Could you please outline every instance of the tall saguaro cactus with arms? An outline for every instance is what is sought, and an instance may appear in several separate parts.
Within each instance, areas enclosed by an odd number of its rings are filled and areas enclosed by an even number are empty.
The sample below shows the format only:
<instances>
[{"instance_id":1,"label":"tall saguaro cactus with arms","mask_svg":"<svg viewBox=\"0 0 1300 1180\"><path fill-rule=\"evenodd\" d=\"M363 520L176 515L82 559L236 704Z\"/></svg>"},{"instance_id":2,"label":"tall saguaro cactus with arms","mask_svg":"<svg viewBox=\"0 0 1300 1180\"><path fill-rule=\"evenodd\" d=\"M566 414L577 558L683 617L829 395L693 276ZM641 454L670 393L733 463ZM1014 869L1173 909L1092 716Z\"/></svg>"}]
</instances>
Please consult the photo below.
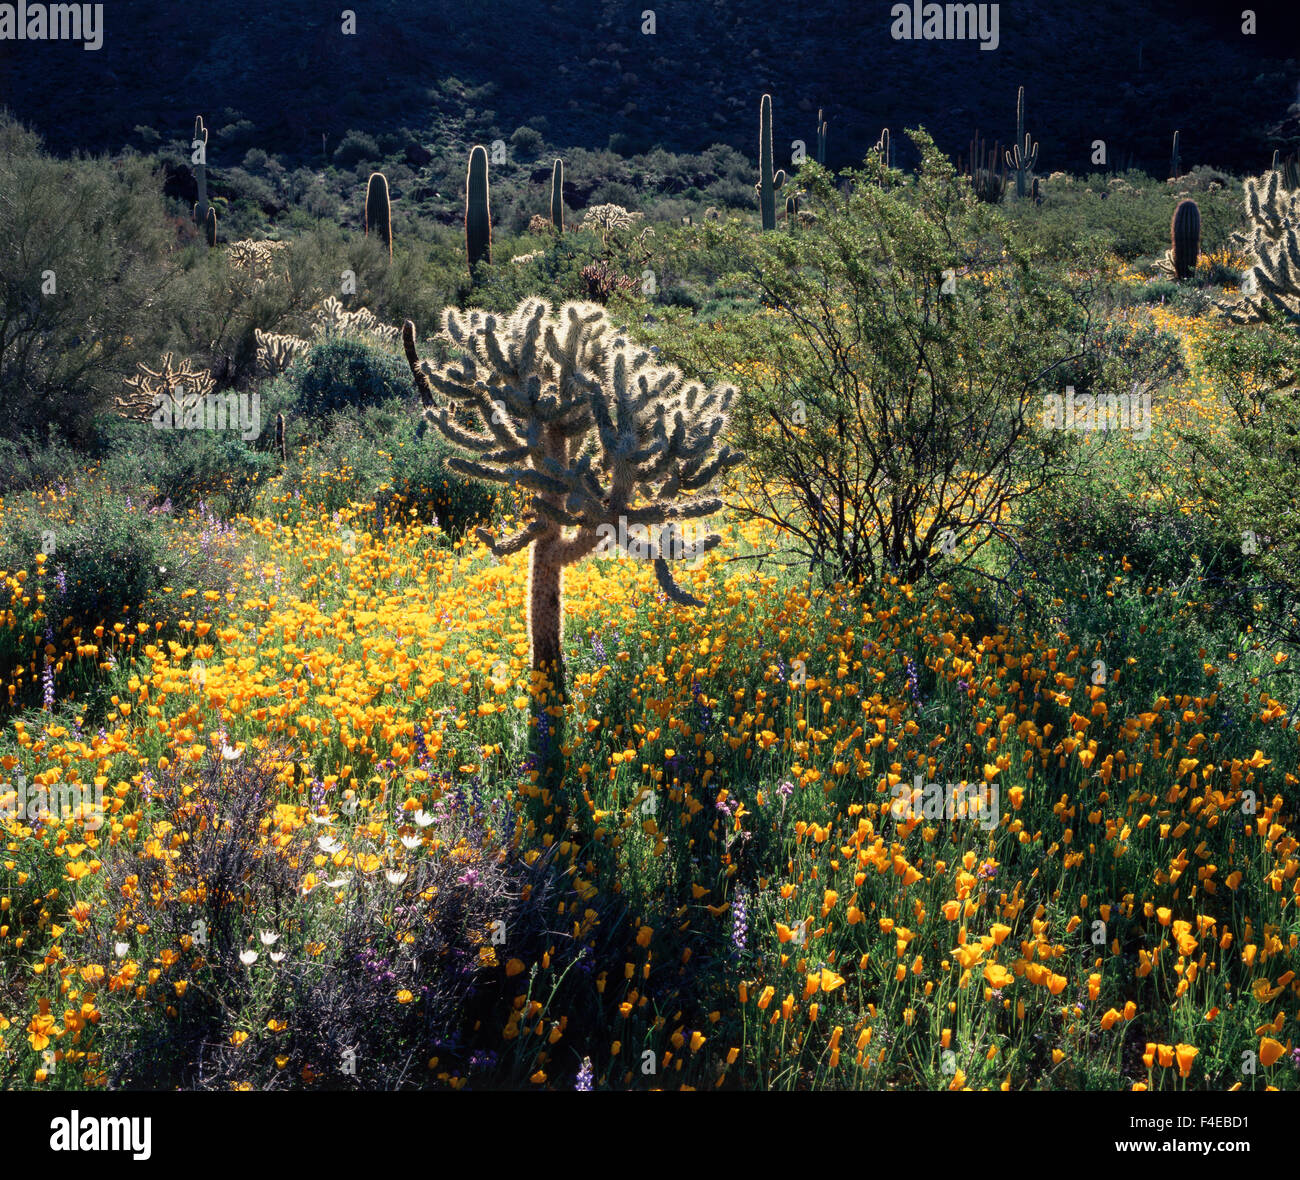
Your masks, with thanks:
<instances>
[{"instance_id":1,"label":"tall saguaro cactus with arms","mask_svg":"<svg viewBox=\"0 0 1300 1180\"><path fill-rule=\"evenodd\" d=\"M1039 145L1025 129L1025 91L1023 86L1018 88L1017 105L1017 136L1013 148L1006 151L1006 161L1008 168L1015 169L1017 198L1023 198L1027 195L1029 178L1037 163Z\"/></svg>"},{"instance_id":2,"label":"tall saguaro cactus with arms","mask_svg":"<svg viewBox=\"0 0 1300 1180\"><path fill-rule=\"evenodd\" d=\"M447 465L457 472L532 492L527 524L504 540L481 528L477 534L498 557L531 549L528 606L532 666L563 699L565 692L563 655L563 570L608 542L633 557L628 530L650 533L649 553L664 593L679 604L703 605L675 583L667 562L698 557L721 542L716 533L683 545L680 523L719 512L721 500L700 495L721 473L744 459L721 442L734 388L707 389L658 364L653 354L615 330L601 305L567 302L556 313L544 299L527 299L509 316L448 308L443 314L443 335L460 349L459 357L437 370L418 358L412 321L402 329L406 354L429 421L466 456L450 457Z\"/></svg>"},{"instance_id":3,"label":"tall saguaro cactus with arms","mask_svg":"<svg viewBox=\"0 0 1300 1180\"><path fill-rule=\"evenodd\" d=\"M772 98L766 94L761 97L760 110L760 178L755 187L760 197L761 226L764 231L776 230L776 194L785 182L785 170L774 170L774 157L772 123Z\"/></svg>"}]
</instances>

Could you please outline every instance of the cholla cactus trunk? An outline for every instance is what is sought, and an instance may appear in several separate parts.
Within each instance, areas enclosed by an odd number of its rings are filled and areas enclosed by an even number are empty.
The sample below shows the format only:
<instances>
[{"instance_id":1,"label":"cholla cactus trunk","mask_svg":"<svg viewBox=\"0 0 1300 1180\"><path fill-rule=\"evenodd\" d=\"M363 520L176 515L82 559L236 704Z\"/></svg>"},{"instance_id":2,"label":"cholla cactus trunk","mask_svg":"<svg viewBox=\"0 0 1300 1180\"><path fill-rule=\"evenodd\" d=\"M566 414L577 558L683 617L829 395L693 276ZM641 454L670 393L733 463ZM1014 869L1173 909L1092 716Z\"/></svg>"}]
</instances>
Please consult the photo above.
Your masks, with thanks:
<instances>
[{"instance_id":1,"label":"cholla cactus trunk","mask_svg":"<svg viewBox=\"0 0 1300 1180\"><path fill-rule=\"evenodd\" d=\"M1200 212L1195 201L1188 199L1180 202L1176 208L1171 223L1171 232L1174 270L1176 278L1181 281L1191 278L1196 268L1199 255L1200 227Z\"/></svg>"},{"instance_id":2,"label":"cholla cactus trunk","mask_svg":"<svg viewBox=\"0 0 1300 1180\"><path fill-rule=\"evenodd\" d=\"M760 178L756 187L759 193L762 230L767 231L776 230L776 192L785 182L784 170L773 171L774 163L772 120L772 96L764 94L760 104Z\"/></svg>"},{"instance_id":3,"label":"cholla cactus trunk","mask_svg":"<svg viewBox=\"0 0 1300 1180\"><path fill-rule=\"evenodd\" d=\"M287 463L287 457L285 433L285 421L283 413L279 412L276 417L275 444L282 464Z\"/></svg>"},{"instance_id":4,"label":"cholla cactus trunk","mask_svg":"<svg viewBox=\"0 0 1300 1180\"><path fill-rule=\"evenodd\" d=\"M562 233L564 228L563 184L564 168L562 159L555 159L553 167L550 208L550 215L552 224L557 233Z\"/></svg>"},{"instance_id":5,"label":"cholla cactus trunk","mask_svg":"<svg viewBox=\"0 0 1300 1180\"><path fill-rule=\"evenodd\" d=\"M366 237L374 233L387 248L390 261L392 257L392 242L391 209L388 184L385 175L380 172L373 172L368 181L364 215Z\"/></svg>"},{"instance_id":6,"label":"cholla cactus trunk","mask_svg":"<svg viewBox=\"0 0 1300 1180\"><path fill-rule=\"evenodd\" d=\"M823 116L823 109L818 109L816 161L820 165L825 166L826 151L828 136L828 123Z\"/></svg>"},{"instance_id":7,"label":"cholla cactus trunk","mask_svg":"<svg viewBox=\"0 0 1300 1180\"><path fill-rule=\"evenodd\" d=\"M488 156L485 148L480 145L472 149L467 170L465 227L468 265L472 276L479 262L491 263L491 228L488 168Z\"/></svg>"}]
</instances>

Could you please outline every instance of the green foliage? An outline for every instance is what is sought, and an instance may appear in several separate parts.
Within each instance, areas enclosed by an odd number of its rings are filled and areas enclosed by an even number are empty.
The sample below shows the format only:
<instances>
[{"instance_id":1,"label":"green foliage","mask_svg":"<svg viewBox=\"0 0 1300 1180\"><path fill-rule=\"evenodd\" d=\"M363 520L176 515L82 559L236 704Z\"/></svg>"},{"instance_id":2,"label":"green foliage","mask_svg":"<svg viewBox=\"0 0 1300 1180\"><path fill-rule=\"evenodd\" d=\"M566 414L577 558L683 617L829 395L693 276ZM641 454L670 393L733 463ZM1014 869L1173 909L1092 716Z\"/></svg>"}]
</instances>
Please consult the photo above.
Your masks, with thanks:
<instances>
[{"instance_id":1,"label":"green foliage","mask_svg":"<svg viewBox=\"0 0 1300 1180\"><path fill-rule=\"evenodd\" d=\"M409 399L409 380L400 358L357 340L345 337L324 339L312 345L306 356L295 361L287 373L291 394L287 406L294 415L309 418L327 416L343 408L376 406L395 399Z\"/></svg>"},{"instance_id":2,"label":"green foliage","mask_svg":"<svg viewBox=\"0 0 1300 1180\"><path fill-rule=\"evenodd\" d=\"M49 427L84 445L93 415L109 403L142 354L156 362L172 324L180 318L182 293L167 260L172 234L159 193L160 181L144 160L135 157L116 166L88 159L58 160L43 154L39 139L0 112L0 240L9 245L0 252L0 419L0 436L44 435Z\"/></svg>"},{"instance_id":3,"label":"green foliage","mask_svg":"<svg viewBox=\"0 0 1300 1180\"><path fill-rule=\"evenodd\" d=\"M941 535L951 529L956 546L972 554L989 538L989 513L1069 469L1073 444L1059 432L1039 432L1041 397L1064 361L1088 349L1092 330L1084 310L1096 299L1085 291L1072 295L994 209L977 201L924 132L915 132L923 166L915 183L881 185L892 173L873 155L846 196L824 170L808 166L808 192L819 218L806 233L748 238L734 226L702 227L703 246L760 300L767 314L738 316L721 323L693 325L677 313L653 337L668 358L701 375L739 373L744 393L736 410L736 443L751 456L745 504L754 514L781 523L791 550L838 576L918 578L933 568ZM980 497L971 496L971 479L981 484Z\"/></svg>"}]
</instances>

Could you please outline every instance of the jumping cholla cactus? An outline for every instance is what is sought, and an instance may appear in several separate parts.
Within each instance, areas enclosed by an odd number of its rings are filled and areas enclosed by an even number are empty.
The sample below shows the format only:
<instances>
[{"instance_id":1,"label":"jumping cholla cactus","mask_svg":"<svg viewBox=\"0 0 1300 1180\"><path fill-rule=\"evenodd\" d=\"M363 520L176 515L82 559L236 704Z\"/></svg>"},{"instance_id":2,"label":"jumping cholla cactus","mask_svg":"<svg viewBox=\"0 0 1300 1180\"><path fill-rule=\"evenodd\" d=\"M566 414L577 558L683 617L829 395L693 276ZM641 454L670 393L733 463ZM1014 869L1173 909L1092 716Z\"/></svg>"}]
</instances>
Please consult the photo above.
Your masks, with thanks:
<instances>
[{"instance_id":1,"label":"jumping cholla cactus","mask_svg":"<svg viewBox=\"0 0 1300 1180\"><path fill-rule=\"evenodd\" d=\"M307 351L311 343L304 339L287 334L278 334L255 329L256 361L259 370L269 376L276 376L286 371L297 356Z\"/></svg>"},{"instance_id":2,"label":"jumping cholla cactus","mask_svg":"<svg viewBox=\"0 0 1300 1180\"><path fill-rule=\"evenodd\" d=\"M1033 172L1037 162L1039 145L1025 129L1025 97L1024 86L1018 87L1017 105L1017 138L1013 149L1007 150L1005 156L1007 167L1015 170L1017 198L1023 198L1027 195L1029 174Z\"/></svg>"},{"instance_id":3,"label":"jumping cholla cactus","mask_svg":"<svg viewBox=\"0 0 1300 1180\"><path fill-rule=\"evenodd\" d=\"M607 247L610 236L617 231L628 227L641 218L644 214L631 212L616 204L602 204L586 208L580 228L594 229L600 234L603 247Z\"/></svg>"},{"instance_id":4,"label":"jumping cholla cactus","mask_svg":"<svg viewBox=\"0 0 1300 1180\"><path fill-rule=\"evenodd\" d=\"M384 324L363 306L349 312L336 297L330 296L314 309L309 338L254 330L257 347L257 364L261 372L272 377L283 373L297 357L306 353L315 340L327 337L356 337L379 347L392 348L396 346L400 333L398 328Z\"/></svg>"},{"instance_id":5,"label":"jumping cholla cactus","mask_svg":"<svg viewBox=\"0 0 1300 1180\"><path fill-rule=\"evenodd\" d=\"M364 306L349 312L337 297L329 296L321 303L314 313L314 330L316 335L327 336L371 336L376 344L389 347L395 347L401 333L397 327L384 324Z\"/></svg>"},{"instance_id":6,"label":"jumping cholla cactus","mask_svg":"<svg viewBox=\"0 0 1300 1180\"><path fill-rule=\"evenodd\" d=\"M1300 316L1300 191L1286 190L1279 171L1271 171L1261 178L1246 178L1244 185L1248 230L1232 234L1232 244L1252 261L1242 281L1240 298L1215 302L1234 323L1245 324L1277 318L1294 319Z\"/></svg>"},{"instance_id":7,"label":"jumping cholla cactus","mask_svg":"<svg viewBox=\"0 0 1300 1180\"><path fill-rule=\"evenodd\" d=\"M721 543L716 533L683 545L679 523L719 512L721 500L694 496L744 458L720 442L735 389L703 389L615 330L601 306L566 302L556 314L544 299L527 299L507 318L476 310L445 310L442 333L461 349L458 359L437 370L417 357L413 322L404 323L405 352L428 419L451 442L474 458L449 457L448 467L465 475L531 491L531 509L524 529L503 541L484 528L477 534L499 558L531 547L528 608L532 668L563 696L565 681L562 648L564 569L604 545L634 556L628 530L648 531L656 575L665 595L682 605L703 605L674 582L667 560L692 560Z\"/></svg>"},{"instance_id":8,"label":"jumping cholla cactus","mask_svg":"<svg viewBox=\"0 0 1300 1180\"><path fill-rule=\"evenodd\" d=\"M188 358L176 363L171 352L163 354L158 371L151 370L142 362L137 363L138 373L124 380L128 393L126 397L114 399L121 417L149 421L158 404L157 397L170 393L174 398L189 395L205 396L214 391L215 383L210 371L192 368Z\"/></svg>"}]
</instances>

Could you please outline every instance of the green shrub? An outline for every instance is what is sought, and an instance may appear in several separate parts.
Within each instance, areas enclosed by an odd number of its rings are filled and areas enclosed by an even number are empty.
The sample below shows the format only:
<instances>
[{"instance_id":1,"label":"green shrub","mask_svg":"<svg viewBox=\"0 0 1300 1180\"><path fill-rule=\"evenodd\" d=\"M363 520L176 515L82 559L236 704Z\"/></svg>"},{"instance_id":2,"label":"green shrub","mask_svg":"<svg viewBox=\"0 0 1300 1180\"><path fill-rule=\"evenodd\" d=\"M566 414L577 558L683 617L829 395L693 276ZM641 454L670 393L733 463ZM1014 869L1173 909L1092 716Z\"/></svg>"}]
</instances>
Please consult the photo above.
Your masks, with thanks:
<instances>
[{"instance_id":1,"label":"green shrub","mask_svg":"<svg viewBox=\"0 0 1300 1180\"><path fill-rule=\"evenodd\" d=\"M328 338L313 345L304 358L298 360L290 367L288 378L294 390L292 408L297 415L318 416L331 414L345 408L376 406L393 399L411 400L412 394L409 370L399 357L352 338Z\"/></svg>"}]
</instances>

